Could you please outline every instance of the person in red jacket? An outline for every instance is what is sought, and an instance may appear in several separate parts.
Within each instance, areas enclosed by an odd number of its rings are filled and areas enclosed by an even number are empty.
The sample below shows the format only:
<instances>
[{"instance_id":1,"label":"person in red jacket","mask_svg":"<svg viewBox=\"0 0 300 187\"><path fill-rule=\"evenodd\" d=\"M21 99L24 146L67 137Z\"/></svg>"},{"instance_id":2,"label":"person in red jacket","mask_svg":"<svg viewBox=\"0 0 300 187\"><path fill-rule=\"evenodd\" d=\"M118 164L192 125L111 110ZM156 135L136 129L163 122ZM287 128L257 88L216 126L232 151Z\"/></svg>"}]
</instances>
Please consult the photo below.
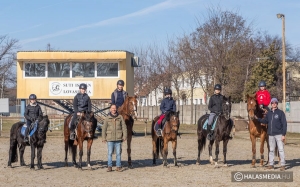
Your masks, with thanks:
<instances>
[{"instance_id":1,"label":"person in red jacket","mask_svg":"<svg viewBox=\"0 0 300 187\"><path fill-rule=\"evenodd\" d=\"M264 81L260 81L259 85L259 89L256 93L256 99L260 108L264 110L269 110L268 106L271 100L271 97L269 92L266 88L266 82Z\"/></svg>"}]
</instances>

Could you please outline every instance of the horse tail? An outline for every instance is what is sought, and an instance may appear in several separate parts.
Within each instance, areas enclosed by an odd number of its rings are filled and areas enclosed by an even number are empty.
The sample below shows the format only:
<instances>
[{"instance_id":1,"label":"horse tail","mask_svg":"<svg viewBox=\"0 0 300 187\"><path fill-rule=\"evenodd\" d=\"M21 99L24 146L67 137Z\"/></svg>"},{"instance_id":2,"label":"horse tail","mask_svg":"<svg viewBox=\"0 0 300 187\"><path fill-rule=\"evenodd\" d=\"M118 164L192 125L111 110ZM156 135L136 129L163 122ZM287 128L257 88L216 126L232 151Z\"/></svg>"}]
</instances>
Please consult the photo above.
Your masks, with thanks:
<instances>
[{"instance_id":1,"label":"horse tail","mask_svg":"<svg viewBox=\"0 0 300 187\"><path fill-rule=\"evenodd\" d=\"M163 148L164 144L163 139L158 138L156 146L157 145L158 146L157 151L159 150L161 157L163 157Z\"/></svg>"},{"instance_id":2,"label":"horse tail","mask_svg":"<svg viewBox=\"0 0 300 187\"><path fill-rule=\"evenodd\" d=\"M203 115L203 116L199 118L198 123L197 131L198 139L198 151L201 153L204 149L206 145L206 136L205 136L206 134L204 132L203 125L206 119L207 119L207 115Z\"/></svg>"},{"instance_id":3,"label":"horse tail","mask_svg":"<svg viewBox=\"0 0 300 187\"><path fill-rule=\"evenodd\" d=\"M18 160L18 153L17 151L18 143L17 139L18 135L18 129L25 123L19 122L17 123L16 123L11 127L10 134L10 145L9 158L10 156L9 160L13 163L13 162L17 162ZM20 134L19 135L20 137Z\"/></svg>"}]
</instances>

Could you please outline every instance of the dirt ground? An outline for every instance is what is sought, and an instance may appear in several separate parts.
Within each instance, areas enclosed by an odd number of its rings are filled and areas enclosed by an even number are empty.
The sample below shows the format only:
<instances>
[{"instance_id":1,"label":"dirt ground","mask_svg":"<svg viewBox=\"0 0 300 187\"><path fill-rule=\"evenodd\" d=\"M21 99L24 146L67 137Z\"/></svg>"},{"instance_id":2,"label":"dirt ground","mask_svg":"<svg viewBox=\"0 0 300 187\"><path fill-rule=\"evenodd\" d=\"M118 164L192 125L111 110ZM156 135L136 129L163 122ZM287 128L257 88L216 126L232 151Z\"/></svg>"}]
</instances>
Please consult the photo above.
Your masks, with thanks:
<instances>
[{"instance_id":1,"label":"dirt ground","mask_svg":"<svg viewBox=\"0 0 300 187\"><path fill-rule=\"evenodd\" d=\"M0 186L103 186L203 186L251 186L255 185L260 186L300 186L300 147L298 143L300 138L298 134L291 136L288 143L285 147L286 158L287 162L287 171L293 171L294 182L290 183L237 183L231 182L231 171L265 171L263 167L250 168L251 160L251 145L248 133L244 131L236 132L235 138L229 142L227 158L228 162L228 166L223 166L221 161L218 168L208 162L208 149L206 148L203 153L201 165L196 165L197 151L197 137L195 133L195 126L191 128L181 126L183 135L178 140L177 154L179 167L173 165L173 157L171 149L171 144L169 144L168 167L163 167L161 158L158 160L156 166L152 166L152 146L150 136L144 137L143 132L144 124L134 126L137 134L133 139L132 144L132 157L134 166L133 169L129 169L126 162L127 156L125 143L123 144L122 163L124 170L123 172L106 172L107 162L107 148L105 144L101 142L101 137L93 142L91 158L92 170L88 170L85 163L86 159L86 147L84 147L84 155L83 160L84 170L81 171L73 167L64 167L64 152L62 132L58 132L48 133L48 138L43 151L43 162L44 170L30 170L29 167L20 167L18 163L13 163L13 168L7 168L9 141L8 133L5 131L0 139ZM30 164L30 150L28 146L25 152L25 160L26 164ZM220 157L222 161L222 142L220 148ZM279 166L277 165L275 171L279 171ZM259 150L259 145L257 142L257 153ZM267 151L265 151L265 158L267 158ZM69 156L69 165L71 160ZM259 158L259 153L256 157Z\"/></svg>"}]
</instances>

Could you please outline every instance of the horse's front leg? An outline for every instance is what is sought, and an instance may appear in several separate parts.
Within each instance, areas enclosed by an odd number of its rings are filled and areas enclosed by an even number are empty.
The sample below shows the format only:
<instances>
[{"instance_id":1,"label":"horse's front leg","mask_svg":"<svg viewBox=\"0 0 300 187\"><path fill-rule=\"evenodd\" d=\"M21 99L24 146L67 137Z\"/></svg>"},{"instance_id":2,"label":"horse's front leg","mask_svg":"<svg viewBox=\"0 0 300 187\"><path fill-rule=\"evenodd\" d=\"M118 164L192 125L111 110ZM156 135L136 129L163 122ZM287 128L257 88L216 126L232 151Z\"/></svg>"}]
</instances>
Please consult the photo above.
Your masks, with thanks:
<instances>
[{"instance_id":1,"label":"horse's front leg","mask_svg":"<svg viewBox=\"0 0 300 187\"><path fill-rule=\"evenodd\" d=\"M43 145L39 146L37 146L37 152L38 166L37 164L38 168L39 169L44 169L42 165L42 155Z\"/></svg>"},{"instance_id":2,"label":"horse's front leg","mask_svg":"<svg viewBox=\"0 0 300 187\"><path fill-rule=\"evenodd\" d=\"M65 167L68 167L68 150L69 144L67 139L66 141L66 137L64 142L65 144Z\"/></svg>"},{"instance_id":3,"label":"horse's front leg","mask_svg":"<svg viewBox=\"0 0 300 187\"><path fill-rule=\"evenodd\" d=\"M220 141L216 140L215 147L216 147L215 154L216 157L215 162L216 166L218 163L218 159L219 151L219 147Z\"/></svg>"},{"instance_id":4,"label":"horse's front leg","mask_svg":"<svg viewBox=\"0 0 300 187\"><path fill-rule=\"evenodd\" d=\"M256 137L252 135L250 135L250 137L252 144L252 162L251 167L255 168L253 167L255 167L256 159Z\"/></svg>"},{"instance_id":5,"label":"horse's front leg","mask_svg":"<svg viewBox=\"0 0 300 187\"><path fill-rule=\"evenodd\" d=\"M156 165L156 160L158 157L157 142L158 142L156 138L152 138L153 152L152 151L153 155L153 165Z\"/></svg>"},{"instance_id":6,"label":"horse's front leg","mask_svg":"<svg viewBox=\"0 0 300 187\"><path fill-rule=\"evenodd\" d=\"M208 146L209 150L209 159L211 164L215 164L214 163L212 155L212 149L214 141L212 141L214 140L210 141Z\"/></svg>"},{"instance_id":7,"label":"horse's front leg","mask_svg":"<svg viewBox=\"0 0 300 187\"><path fill-rule=\"evenodd\" d=\"M31 162L30 169L35 169L34 166L35 152L35 144L34 146L32 142L31 147Z\"/></svg>"},{"instance_id":8,"label":"horse's front leg","mask_svg":"<svg viewBox=\"0 0 300 187\"><path fill-rule=\"evenodd\" d=\"M163 151L163 166L167 166L168 163L167 162L168 148L168 142L166 138L165 137L163 144L164 142Z\"/></svg>"},{"instance_id":9,"label":"horse's front leg","mask_svg":"<svg viewBox=\"0 0 300 187\"><path fill-rule=\"evenodd\" d=\"M91 165L90 164L90 158L91 152L91 148L93 141L93 137L92 137L88 139L87 144L87 160L88 168L91 169L92 169Z\"/></svg>"},{"instance_id":10,"label":"horse's front leg","mask_svg":"<svg viewBox=\"0 0 300 187\"><path fill-rule=\"evenodd\" d=\"M129 168L132 168L131 153L131 149L132 133L132 126L129 125L127 129L127 148L128 160L128 164Z\"/></svg>"},{"instance_id":11,"label":"horse's front leg","mask_svg":"<svg viewBox=\"0 0 300 187\"><path fill-rule=\"evenodd\" d=\"M174 165L177 166L178 166L177 163L176 151L177 145L177 140L175 140L173 141L172 142L173 153L174 159Z\"/></svg>"},{"instance_id":12,"label":"horse's front leg","mask_svg":"<svg viewBox=\"0 0 300 187\"><path fill-rule=\"evenodd\" d=\"M229 139L225 140L223 142L223 162L226 167L227 165L226 155L227 153L227 147L229 140Z\"/></svg>"},{"instance_id":13,"label":"horse's front leg","mask_svg":"<svg viewBox=\"0 0 300 187\"><path fill-rule=\"evenodd\" d=\"M24 159L24 153L26 146L22 144L21 144L19 148L20 160L20 164L21 166L25 166L26 165Z\"/></svg>"},{"instance_id":14,"label":"horse's front leg","mask_svg":"<svg viewBox=\"0 0 300 187\"><path fill-rule=\"evenodd\" d=\"M79 162L78 169L81 169L82 171L82 163L83 149L83 140L80 138L78 138L79 152Z\"/></svg>"},{"instance_id":15,"label":"horse's front leg","mask_svg":"<svg viewBox=\"0 0 300 187\"><path fill-rule=\"evenodd\" d=\"M266 137L266 133L262 133L260 137L260 151L261 155L260 164L261 168L264 164L264 144Z\"/></svg>"}]
</instances>

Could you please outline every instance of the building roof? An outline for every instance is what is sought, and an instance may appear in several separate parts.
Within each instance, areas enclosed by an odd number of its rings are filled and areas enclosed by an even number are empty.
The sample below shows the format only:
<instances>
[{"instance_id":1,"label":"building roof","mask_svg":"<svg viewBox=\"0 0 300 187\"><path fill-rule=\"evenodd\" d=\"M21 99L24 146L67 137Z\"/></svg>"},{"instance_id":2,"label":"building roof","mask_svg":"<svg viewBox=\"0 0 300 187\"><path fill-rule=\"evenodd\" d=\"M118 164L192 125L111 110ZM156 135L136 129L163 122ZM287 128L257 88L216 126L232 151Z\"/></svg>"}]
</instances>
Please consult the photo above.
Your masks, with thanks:
<instances>
[{"instance_id":1,"label":"building roof","mask_svg":"<svg viewBox=\"0 0 300 187\"><path fill-rule=\"evenodd\" d=\"M45 50L25 50L23 51L17 51L20 52L126 52L130 53L134 54L133 53L125 50L49 50L51 51Z\"/></svg>"}]
</instances>

